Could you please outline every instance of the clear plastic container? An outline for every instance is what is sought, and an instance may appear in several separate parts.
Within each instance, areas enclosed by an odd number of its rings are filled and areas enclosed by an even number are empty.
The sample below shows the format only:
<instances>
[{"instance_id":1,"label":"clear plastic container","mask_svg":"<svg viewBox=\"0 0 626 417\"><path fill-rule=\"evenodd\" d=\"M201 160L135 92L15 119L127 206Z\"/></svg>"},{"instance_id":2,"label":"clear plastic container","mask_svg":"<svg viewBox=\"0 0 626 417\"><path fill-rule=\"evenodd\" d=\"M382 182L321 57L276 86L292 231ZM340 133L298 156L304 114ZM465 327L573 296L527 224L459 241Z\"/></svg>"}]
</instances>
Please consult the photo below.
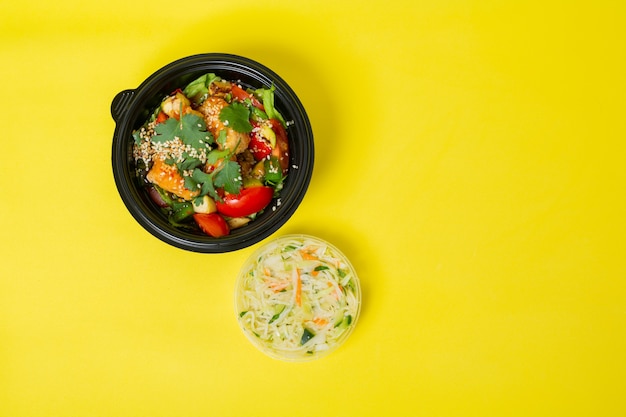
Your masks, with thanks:
<instances>
[{"instance_id":1,"label":"clear plastic container","mask_svg":"<svg viewBox=\"0 0 626 417\"><path fill-rule=\"evenodd\" d=\"M343 253L327 241L308 235L287 235L271 241L258 248L245 262L237 280L235 294L235 311L238 322L244 333L253 345L272 358L288 361L304 361L316 359L329 354L343 344L355 328L361 309L361 287L356 271Z\"/></svg>"}]
</instances>

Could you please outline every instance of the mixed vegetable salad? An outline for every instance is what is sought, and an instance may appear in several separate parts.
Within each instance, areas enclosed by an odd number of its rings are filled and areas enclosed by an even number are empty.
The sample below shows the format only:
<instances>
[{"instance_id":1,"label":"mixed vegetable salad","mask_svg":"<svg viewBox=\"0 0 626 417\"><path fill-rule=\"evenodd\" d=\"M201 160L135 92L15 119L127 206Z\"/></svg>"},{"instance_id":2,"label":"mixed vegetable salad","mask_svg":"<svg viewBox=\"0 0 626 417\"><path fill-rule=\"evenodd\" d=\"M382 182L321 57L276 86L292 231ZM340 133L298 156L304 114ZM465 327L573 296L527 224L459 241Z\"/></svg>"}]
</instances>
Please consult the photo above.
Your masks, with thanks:
<instances>
[{"instance_id":1,"label":"mixed vegetable salad","mask_svg":"<svg viewBox=\"0 0 626 417\"><path fill-rule=\"evenodd\" d=\"M227 236L232 229L246 225L268 206L274 198L278 198L289 168L289 150L286 121L274 105L274 88L248 89L235 82L223 79L212 73L207 73L165 97L146 122L133 133L134 141L133 154L138 174L151 198L166 214L170 223L176 227L199 230L213 237Z\"/></svg>"},{"instance_id":2,"label":"mixed vegetable salad","mask_svg":"<svg viewBox=\"0 0 626 417\"><path fill-rule=\"evenodd\" d=\"M243 268L239 279L235 302L239 323L250 340L258 347L271 356L289 360L299 360L316 357L328 352L339 345L348 335L354 326L360 309L360 289L357 276L345 257L335 248L322 240L308 236L289 235L268 244L253 255Z\"/></svg>"}]
</instances>

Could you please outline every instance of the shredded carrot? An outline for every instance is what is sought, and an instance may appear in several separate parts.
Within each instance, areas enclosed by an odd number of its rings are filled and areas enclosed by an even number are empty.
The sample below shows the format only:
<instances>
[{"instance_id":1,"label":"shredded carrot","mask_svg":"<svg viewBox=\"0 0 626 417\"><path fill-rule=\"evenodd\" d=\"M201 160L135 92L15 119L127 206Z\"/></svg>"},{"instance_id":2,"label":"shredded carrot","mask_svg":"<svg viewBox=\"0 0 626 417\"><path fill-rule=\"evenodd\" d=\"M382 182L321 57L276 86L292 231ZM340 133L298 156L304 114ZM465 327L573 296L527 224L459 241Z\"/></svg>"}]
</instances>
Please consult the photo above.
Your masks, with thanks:
<instances>
[{"instance_id":1,"label":"shredded carrot","mask_svg":"<svg viewBox=\"0 0 626 417\"><path fill-rule=\"evenodd\" d=\"M299 269L296 269L297 273L296 293L295 296L297 305L301 307L301 301L302 283Z\"/></svg>"},{"instance_id":2,"label":"shredded carrot","mask_svg":"<svg viewBox=\"0 0 626 417\"><path fill-rule=\"evenodd\" d=\"M303 249L299 251L301 255L304 260L318 260L317 256L314 255L310 253L310 252Z\"/></svg>"},{"instance_id":3,"label":"shredded carrot","mask_svg":"<svg viewBox=\"0 0 626 417\"><path fill-rule=\"evenodd\" d=\"M148 181L157 185L165 190L175 194L180 197L186 200L191 200L200 193L197 191L193 191L185 187L185 181L183 177L175 166L169 165L161 158L154 158L152 167L148 172L146 177Z\"/></svg>"},{"instance_id":4,"label":"shredded carrot","mask_svg":"<svg viewBox=\"0 0 626 417\"><path fill-rule=\"evenodd\" d=\"M311 273L312 276L315 277L319 274L319 271L317 270L313 270Z\"/></svg>"},{"instance_id":5,"label":"shredded carrot","mask_svg":"<svg viewBox=\"0 0 626 417\"><path fill-rule=\"evenodd\" d=\"M271 274L271 272L269 268L267 267L265 267L264 270L264 275L266 276L270 276Z\"/></svg>"},{"instance_id":6,"label":"shredded carrot","mask_svg":"<svg viewBox=\"0 0 626 417\"><path fill-rule=\"evenodd\" d=\"M288 287L289 283L290 282L286 280L278 281L270 279L265 279L264 281L271 290L275 292L279 292L283 290Z\"/></svg>"},{"instance_id":7,"label":"shredded carrot","mask_svg":"<svg viewBox=\"0 0 626 417\"><path fill-rule=\"evenodd\" d=\"M328 322L328 320L324 318L320 317L317 317L312 320L316 325L323 326L327 324Z\"/></svg>"}]
</instances>

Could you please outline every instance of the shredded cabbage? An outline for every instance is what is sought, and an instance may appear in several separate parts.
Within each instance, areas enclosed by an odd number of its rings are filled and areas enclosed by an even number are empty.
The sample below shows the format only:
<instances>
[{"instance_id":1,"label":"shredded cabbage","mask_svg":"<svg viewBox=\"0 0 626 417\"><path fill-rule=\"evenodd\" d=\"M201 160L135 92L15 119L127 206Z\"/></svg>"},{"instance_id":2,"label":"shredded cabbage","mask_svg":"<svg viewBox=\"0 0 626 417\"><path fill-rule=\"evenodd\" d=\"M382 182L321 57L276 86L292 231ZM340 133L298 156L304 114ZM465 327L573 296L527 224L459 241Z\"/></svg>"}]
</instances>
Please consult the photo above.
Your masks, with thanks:
<instances>
[{"instance_id":1,"label":"shredded cabbage","mask_svg":"<svg viewBox=\"0 0 626 417\"><path fill-rule=\"evenodd\" d=\"M251 341L271 356L287 359L303 359L317 356L338 346L352 330L360 309L360 289L357 276L348 261L337 249L325 242L309 236L292 235L282 238L269 244L243 267L235 300L240 324Z\"/></svg>"}]
</instances>

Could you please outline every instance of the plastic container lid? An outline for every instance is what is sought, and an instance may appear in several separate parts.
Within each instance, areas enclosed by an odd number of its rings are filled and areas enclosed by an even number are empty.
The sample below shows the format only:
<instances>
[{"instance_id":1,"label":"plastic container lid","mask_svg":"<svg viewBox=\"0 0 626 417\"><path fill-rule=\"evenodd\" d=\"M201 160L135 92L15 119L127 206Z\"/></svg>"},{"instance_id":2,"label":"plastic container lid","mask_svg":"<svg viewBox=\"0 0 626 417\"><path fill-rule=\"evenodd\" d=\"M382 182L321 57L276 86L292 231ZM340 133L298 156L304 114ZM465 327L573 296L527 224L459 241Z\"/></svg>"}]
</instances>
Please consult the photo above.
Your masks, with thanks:
<instances>
[{"instance_id":1,"label":"plastic container lid","mask_svg":"<svg viewBox=\"0 0 626 417\"><path fill-rule=\"evenodd\" d=\"M253 345L272 358L288 361L307 361L325 356L339 347L353 331L359 317L361 302L361 290L358 277L352 265L342 252L333 245L321 239L307 235L287 235L271 241L258 248L247 260L240 271L235 290L235 310L237 319L244 333Z\"/></svg>"}]
</instances>

